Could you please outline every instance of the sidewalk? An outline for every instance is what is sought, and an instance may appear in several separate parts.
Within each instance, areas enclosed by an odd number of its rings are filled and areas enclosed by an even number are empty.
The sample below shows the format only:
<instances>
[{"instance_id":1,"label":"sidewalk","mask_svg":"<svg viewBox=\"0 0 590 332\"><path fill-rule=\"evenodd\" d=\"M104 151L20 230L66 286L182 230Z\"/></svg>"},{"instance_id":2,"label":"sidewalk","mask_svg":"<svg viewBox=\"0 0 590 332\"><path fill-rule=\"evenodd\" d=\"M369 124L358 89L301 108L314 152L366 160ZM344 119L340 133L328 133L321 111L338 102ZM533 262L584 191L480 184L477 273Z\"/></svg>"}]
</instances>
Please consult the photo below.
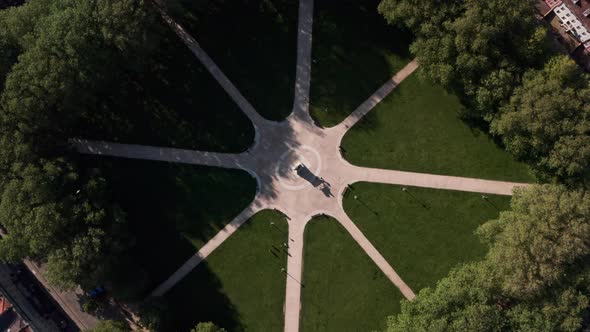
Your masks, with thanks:
<instances>
[{"instance_id":1,"label":"sidewalk","mask_svg":"<svg viewBox=\"0 0 590 332\"><path fill-rule=\"evenodd\" d=\"M46 290L62 309L76 325L80 330L84 330L92 328L98 323L99 319L87 313L83 312L78 299L79 291L62 291L58 290L49 284L47 280L43 276L43 268L25 259L24 263Z\"/></svg>"}]
</instances>

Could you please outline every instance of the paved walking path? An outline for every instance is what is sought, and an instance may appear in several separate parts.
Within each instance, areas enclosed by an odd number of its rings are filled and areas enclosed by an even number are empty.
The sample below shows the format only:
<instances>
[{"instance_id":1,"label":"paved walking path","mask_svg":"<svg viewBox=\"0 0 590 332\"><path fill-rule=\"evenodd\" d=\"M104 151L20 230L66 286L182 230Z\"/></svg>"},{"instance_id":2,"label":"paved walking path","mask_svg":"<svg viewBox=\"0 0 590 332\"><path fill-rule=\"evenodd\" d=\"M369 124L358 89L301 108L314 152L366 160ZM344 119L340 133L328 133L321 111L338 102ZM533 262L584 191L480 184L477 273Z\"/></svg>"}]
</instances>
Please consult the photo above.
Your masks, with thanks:
<instances>
[{"instance_id":1,"label":"paved walking path","mask_svg":"<svg viewBox=\"0 0 590 332\"><path fill-rule=\"evenodd\" d=\"M511 195L514 188L520 186L527 185L522 183L488 180L462 177L438 175L391 170L381 169L372 169L356 167L356 179L359 181L410 186L452 190L493 194L504 195Z\"/></svg>"},{"instance_id":2,"label":"paved walking path","mask_svg":"<svg viewBox=\"0 0 590 332\"><path fill-rule=\"evenodd\" d=\"M297 56L296 75L294 101L293 116L299 116L305 118L312 123L308 110L309 108L309 102L311 78L312 35L313 15L313 0L300 0L299 5L298 31L297 48Z\"/></svg>"},{"instance_id":3,"label":"paved walking path","mask_svg":"<svg viewBox=\"0 0 590 332\"><path fill-rule=\"evenodd\" d=\"M276 208L288 216L290 245L286 271L285 320L285 332L295 332L299 331L299 319L301 308L301 290L303 258L303 236L306 223L316 215L323 214L336 218L389 279L397 286L406 298L413 299L414 293L347 215L342 206L342 196L349 185L360 181L475 192L510 195L514 187L526 184L367 168L352 165L343 159L339 151L342 138L347 131L399 85L407 77L418 68L418 62L412 61L382 86L339 125L325 129L315 126L309 115L310 68L312 39L313 0L300 0L295 97L292 114L281 122L268 121L261 117L188 33L163 11L163 17L252 121L255 126L257 139L247 153L235 154L212 153L179 149L90 141L78 139L72 140L72 144L82 153L242 169L246 170L257 179L258 189L254 202L226 226L171 276L153 291L152 295L159 296L164 294L218 247L255 213L264 209ZM306 167L295 170L302 162Z\"/></svg>"},{"instance_id":4,"label":"paved walking path","mask_svg":"<svg viewBox=\"0 0 590 332\"><path fill-rule=\"evenodd\" d=\"M383 85L354 111L342 122L334 128L344 134L347 130L353 126L394 90L400 83L417 69L419 65L416 59L415 59L410 62Z\"/></svg>"},{"instance_id":5,"label":"paved walking path","mask_svg":"<svg viewBox=\"0 0 590 332\"><path fill-rule=\"evenodd\" d=\"M303 252L304 230L306 224L310 219L304 217L299 219L291 219L289 222L289 228L288 235L291 240L289 243L289 254L287 263L286 278L285 309L285 332L299 332L299 322L301 307L301 297L303 258Z\"/></svg>"},{"instance_id":6,"label":"paved walking path","mask_svg":"<svg viewBox=\"0 0 590 332\"><path fill-rule=\"evenodd\" d=\"M342 208L339 215L335 216L342 226L349 232L352 237L383 272L407 299L411 300L415 297L415 293L410 288L400 277L390 265L387 261L370 242L344 211Z\"/></svg>"},{"instance_id":7,"label":"paved walking path","mask_svg":"<svg viewBox=\"0 0 590 332\"><path fill-rule=\"evenodd\" d=\"M91 141L83 139L71 139L71 143L80 153L146 160L163 161L225 168L244 169L243 163L244 155L240 154L221 153L171 148L129 144L99 141Z\"/></svg>"},{"instance_id":8,"label":"paved walking path","mask_svg":"<svg viewBox=\"0 0 590 332\"><path fill-rule=\"evenodd\" d=\"M266 208L256 199L211 239L194 255L190 258L176 271L166 280L155 289L151 294L153 296L162 296L196 267L199 263L205 259L239 228L243 224L258 212Z\"/></svg>"},{"instance_id":9,"label":"paved walking path","mask_svg":"<svg viewBox=\"0 0 590 332\"><path fill-rule=\"evenodd\" d=\"M25 265L45 288L49 294L59 305L75 324L79 328L83 330L92 329L97 325L99 321L98 317L83 311L81 306L79 297L83 294L82 290L78 287L74 290L70 290L66 291L58 289L48 282L44 276L45 272L45 268L29 260L23 260ZM57 328L55 331L59 331Z\"/></svg>"},{"instance_id":10,"label":"paved walking path","mask_svg":"<svg viewBox=\"0 0 590 332\"><path fill-rule=\"evenodd\" d=\"M179 24L172 19L161 7L158 7L164 20L201 62L222 87L236 103L252 122L255 127L260 125L267 121L259 114L215 63L201 47L197 41Z\"/></svg>"}]
</instances>

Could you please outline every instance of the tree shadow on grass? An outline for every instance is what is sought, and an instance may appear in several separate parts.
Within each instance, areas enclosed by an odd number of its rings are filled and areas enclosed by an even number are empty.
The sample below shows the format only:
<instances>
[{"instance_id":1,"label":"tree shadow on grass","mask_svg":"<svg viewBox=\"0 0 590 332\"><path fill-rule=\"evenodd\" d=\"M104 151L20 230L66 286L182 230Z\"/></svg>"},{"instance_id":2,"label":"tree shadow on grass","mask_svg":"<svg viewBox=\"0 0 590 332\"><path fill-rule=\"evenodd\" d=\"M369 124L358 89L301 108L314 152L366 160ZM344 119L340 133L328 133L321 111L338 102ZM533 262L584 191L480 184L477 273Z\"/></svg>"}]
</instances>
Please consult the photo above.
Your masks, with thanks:
<instances>
[{"instance_id":1,"label":"tree shadow on grass","mask_svg":"<svg viewBox=\"0 0 590 332\"><path fill-rule=\"evenodd\" d=\"M126 223L119 232L126 235L128 248L126 256L113 258L118 268L113 271L113 289L120 289L121 297L133 299L142 297L167 278L205 243L237 215L252 201L255 191L255 181L245 172L158 162L88 156L83 158L87 165L101 169L111 188L111 200L117 203L125 215Z\"/></svg>"},{"instance_id":2,"label":"tree shadow on grass","mask_svg":"<svg viewBox=\"0 0 590 332\"><path fill-rule=\"evenodd\" d=\"M311 103L312 116L323 125L332 126L341 121L358 106L371 95L408 61L410 57L408 46L411 40L411 34L397 28L389 26L377 11L378 1L354 1L316 0L314 26Z\"/></svg>"},{"instance_id":3,"label":"tree shadow on grass","mask_svg":"<svg viewBox=\"0 0 590 332\"><path fill-rule=\"evenodd\" d=\"M291 113L293 100L296 60L298 1L286 0L204 0L200 1L186 0L179 0L170 4L170 12L195 38L252 105L267 119L280 121Z\"/></svg>"},{"instance_id":4,"label":"tree shadow on grass","mask_svg":"<svg viewBox=\"0 0 590 332\"><path fill-rule=\"evenodd\" d=\"M165 280L189 258L196 252L194 245L179 233L173 224L162 223L158 224L150 223L141 224L138 219L128 218L131 242L131 249L122 257L116 259L120 262L111 273L113 293L120 299L124 300L139 301L149 295L152 290Z\"/></svg>"},{"instance_id":5,"label":"tree shadow on grass","mask_svg":"<svg viewBox=\"0 0 590 332\"><path fill-rule=\"evenodd\" d=\"M235 307L228 298L222 291L222 283L209 268L206 261L200 264L188 275L179 283L165 295L164 299L168 308L168 314L164 322L164 331L188 331L196 325L197 323L211 321L229 331L243 331L244 329L240 321L240 317Z\"/></svg>"},{"instance_id":6,"label":"tree shadow on grass","mask_svg":"<svg viewBox=\"0 0 590 332\"><path fill-rule=\"evenodd\" d=\"M220 230L232 219L236 216L253 200L255 193L255 181L250 175L243 171L157 162L122 160L117 160L118 170L124 172L127 183L122 196L116 201L123 202L132 209L138 220L151 221L158 223L165 222L174 225L183 236L191 240L196 247L200 247ZM131 188L133 193L125 192Z\"/></svg>"},{"instance_id":7,"label":"tree shadow on grass","mask_svg":"<svg viewBox=\"0 0 590 332\"><path fill-rule=\"evenodd\" d=\"M474 137L479 137L480 135L484 135L494 142L499 147L504 150L506 149L504 144L499 136L490 133L490 128L491 122L486 120L483 112L477 109L476 102L471 98L465 95L460 87L452 87L445 90L446 93L455 95L459 100L461 107L456 110L456 114L458 119L469 128ZM498 109L489 110L488 115L493 115Z\"/></svg>"},{"instance_id":8,"label":"tree shadow on grass","mask_svg":"<svg viewBox=\"0 0 590 332\"><path fill-rule=\"evenodd\" d=\"M353 127L356 131L357 130L368 132L371 132L379 127L379 119L376 110L372 110L372 111L365 115L360 121L356 123Z\"/></svg>"},{"instance_id":9,"label":"tree shadow on grass","mask_svg":"<svg viewBox=\"0 0 590 332\"><path fill-rule=\"evenodd\" d=\"M270 210L266 210L259 213L242 225L238 231L211 256L196 267L190 274L167 293L164 298L169 305L172 321L166 330L175 331L186 331L198 321L212 321L230 331L277 331L283 328L283 314L285 274L280 270L285 267L288 254L287 245L287 223L280 213Z\"/></svg>"},{"instance_id":10,"label":"tree shadow on grass","mask_svg":"<svg viewBox=\"0 0 590 332\"><path fill-rule=\"evenodd\" d=\"M147 54L143 54L134 68L122 68L116 73L118 86L108 88L100 100L100 110L93 113L86 122L80 125L81 130L77 137L119 142L225 152L238 152L246 150L254 141L254 129L249 120L171 29L156 16L153 29L146 32L155 45Z\"/></svg>"}]
</instances>

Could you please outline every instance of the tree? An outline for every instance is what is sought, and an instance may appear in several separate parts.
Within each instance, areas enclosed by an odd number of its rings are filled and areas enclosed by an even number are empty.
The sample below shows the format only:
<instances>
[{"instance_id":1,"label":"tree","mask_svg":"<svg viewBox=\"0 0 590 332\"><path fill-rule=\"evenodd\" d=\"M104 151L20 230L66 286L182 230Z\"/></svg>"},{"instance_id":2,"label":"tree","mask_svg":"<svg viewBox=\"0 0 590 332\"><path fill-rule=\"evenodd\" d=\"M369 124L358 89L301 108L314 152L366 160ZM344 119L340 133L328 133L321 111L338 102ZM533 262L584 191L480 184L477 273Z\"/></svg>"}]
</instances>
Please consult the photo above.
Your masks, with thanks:
<instances>
[{"instance_id":1,"label":"tree","mask_svg":"<svg viewBox=\"0 0 590 332\"><path fill-rule=\"evenodd\" d=\"M207 322L203 323L199 323L195 328L191 329L191 332L227 332L226 330L215 325L214 323L210 322Z\"/></svg>"},{"instance_id":2,"label":"tree","mask_svg":"<svg viewBox=\"0 0 590 332\"><path fill-rule=\"evenodd\" d=\"M0 12L0 92L3 88L5 79L12 66L16 61L17 57L20 51L17 44L6 35L6 26L5 21L6 15L4 12Z\"/></svg>"},{"instance_id":3,"label":"tree","mask_svg":"<svg viewBox=\"0 0 590 332\"><path fill-rule=\"evenodd\" d=\"M522 72L531 65L539 62L544 48L545 30L538 27L534 15L534 8L531 1L492 0L488 1L469 0L461 1L441 1L383 0L378 9L390 23L405 25L414 31L416 38L410 49L420 62L423 69L423 74L437 82L457 92L479 112L474 115L490 117L501 103L508 99Z\"/></svg>"},{"instance_id":4,"label":"tree","mask_svg":"<svg viewBox=\"0 0 590 332\"><path fill-rule=\"evenodd\" d=\"M168 314L169 310L169 306L165 299L153 297L150 297L148 300L142 303L139 309L140 324L145 328L151 331L162 331L164 327L169 320L170 319Z\"/></svg>"},{"instance_id":5,"label":"tree","mask_svg":"<svg viewBox=\"0 0 590 332\"><path fill-rule=\"evenodd\" d=\"M124 322L110 320L106 320L104 321L100 321L95 327L91 329L85 330L87 332L130 332L131 330L128 325Z\"/></svg>"},{"instance_id":6,"label":"tree","mask_svg":"<svg viewBox=\"0 0 590 332\"><path fill-rule=\"evenodd\" d=\"M569 191L562 186L536 185L519 189L514 194L510 211L502 212L498 220L489 221L478 229L478 233L489 246L489 251L483 260L466 264L453 270L432 289L423 289L412 302L403 301L401 313L389 319L387 332L408 331L578 331L581 327L583 316L590 304L590 199L585 191Z\"/></svg>"},{"instance_id":7,"label":"tree","mask_svg":"<svg viewBox=\"0 0 590 332\"><path fill-rule=\"evenodd\" d=\"M435 289L428 288L421 290L417 297L412 301L403 301L401 311L397 316L390 317L387 332L430 331L501 331L505 329L506 325L504 314L497 305L494 295L491 290L492 286L486 274L487 270L485 264L469 264L452 271L447 277L439 281Z\"/></svg>"},{"instance_id":8,"label":"tree","mask_svg":"<svg viewBox=\"0 0 590 332\"><path fill-rule=\"evenodd\" d=\"M440 26L446 22L455 18L460 14L463 9L463 0L436 0L430 1L408 0L382 0L378 7L379 12L392 24L398 24L406 26L418 34L425 34L429 31L431 31L433 27ZM428 13L428 15L423 14Z\"/></svg>"},{"instance_id":9,"label":"tree","mask_svg":"<svg viewBox=\"0 0 590 332\"><path fill-rule=\"evenodd\" d=\"M525 299L534 298L543 290L566 281L568 284L573 272L578 270L578 265L590 258L590 196L582 191L569 191L561 186L539 185L524 189L520 188L515 191L511 204L511 209L501 213L499 219L485 224L478 231L480 235L487 243L491 244L487 259L494 267L494 271L498 276L503 291L510 296Z\"/></svg>"},{"instance_id":10,"label":"tree","mask_svg":"<svg viewBox=\"0 0 590 332\"><path fill-rule=\"evenodd\" d=\"M46 262L49 280L59 287L70 288L78 284L86 288L94 287L105 277L105 273L125 248L122 234L117 233L125 221L114 203L109 200L109 186L98 171L81 167L78 155L70 151L68 142L73 129L86 119L94 116L100 108L101 96L109 94L116 73L131 67L127 62L143 49L143 34L150 24L150 17L142 0L96 0L88 1L62 0L27 1L23 6L9 9L10 15L0 15L0 44L12 45L14 49L7 57L0 51L0 73L7 72L0 99L0 222L8 231L8 236L0 241L0 257L2 261L15 262L27 257ZM15 52L19 53L17 62L13 61Z\"/></svg>"},{"instance_id":11,"label":"tree","mask_svg":"<svg viewBox=\"0 0 590 332\"><path fill-rule=\"evenodd\" d=\"M435 289L425 288L411 301L403 300L400 314L389 318L387 332L439 331L462 332L468 331L479 332L510 331L576 331L580 329L583 316L589 305L588 296L571 288L567 288L547 295L536 302L519 300L508 297L497 290L494 280L488 274L491 268L485 261L465 265L451 271L448 276L439 281Z\"/></svg>"},{"instance_id":12,"label":"tree","mask_svg":"<svg viewBox=\"0 0 590 332\"><path fill-rule=\"evenodd\" d=\"M501 109L500 115L492 123L492 132L502 137L507 149L519 158L533 163L538 169L546 174L556 174L559 179L578 178L586 174L590 165L590 76L583 73L573 61L563 55L554 58L541 70L531 70L525 74L522 87L517 88L509 103Z\"/></svg>"}]
</instances>

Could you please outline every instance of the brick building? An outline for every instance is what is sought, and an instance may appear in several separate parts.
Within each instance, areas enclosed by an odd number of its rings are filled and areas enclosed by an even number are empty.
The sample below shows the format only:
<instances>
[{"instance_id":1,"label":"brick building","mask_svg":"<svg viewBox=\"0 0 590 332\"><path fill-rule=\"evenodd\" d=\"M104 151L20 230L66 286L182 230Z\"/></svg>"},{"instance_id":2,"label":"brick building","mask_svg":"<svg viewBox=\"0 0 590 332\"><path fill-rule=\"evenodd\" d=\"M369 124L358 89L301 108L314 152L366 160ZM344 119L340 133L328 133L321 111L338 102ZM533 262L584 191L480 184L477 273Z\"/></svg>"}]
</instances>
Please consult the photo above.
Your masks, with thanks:
<instances>
[{"instance_id":1,"label":"brick building","mask_svg":"<svg viewBox=\"0 0 590 332\"><path fill-rule=\"evenodd\" d=\"M586 69L590 71L590 0L538 0L536 6L544 20L551 26L558 41L571 56L581 65Z\"/></svg>"}]
</instances>

